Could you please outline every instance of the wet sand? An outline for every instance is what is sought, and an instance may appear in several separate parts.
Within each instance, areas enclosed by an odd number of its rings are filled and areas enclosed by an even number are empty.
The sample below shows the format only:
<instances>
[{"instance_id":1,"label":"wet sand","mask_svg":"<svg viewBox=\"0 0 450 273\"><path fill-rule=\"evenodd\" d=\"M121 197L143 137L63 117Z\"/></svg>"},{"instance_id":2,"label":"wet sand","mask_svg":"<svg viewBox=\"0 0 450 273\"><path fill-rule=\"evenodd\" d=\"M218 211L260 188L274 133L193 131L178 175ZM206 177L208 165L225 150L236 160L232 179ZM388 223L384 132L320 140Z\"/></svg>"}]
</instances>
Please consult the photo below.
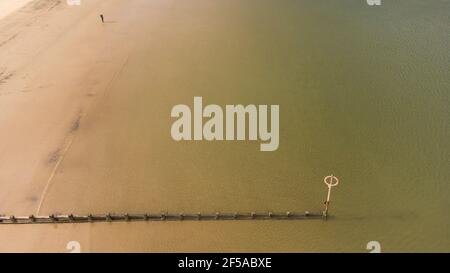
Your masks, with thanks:
<instances>
[{"instance_id":1,"label":"wet sand","mask_svg":"<svg viewBox=\"0 0 450 273\"><path fill-rule=\"evenodd\" d=\"M425 55L424 45L411 42L408 32L382 34L377 19L369 10L351 3L339 7L330 0L320 4L310 1L277 5L275 1L260 1L257 7L248 1L190 1L100 0L82 1L82 6L66 6L65 1L37 0L0 21L0 182L0 214L19 215L63 213L88 214L102 213L274 211L320 211L326 192L321 179L332 172L344 181L333 194L332 212L340 217L333 221L265 222L223 222L111 223L15 226L0 226L0 251L46 251L65 252L67 241L79 241L83 251L366 251L366 242L380 240L384 251L444 251L449 249L445 193L450 192L446 179L449 169L443 163L448 149L446 103L448 96L442 90L449 86L445 72L448 64L438 57L449 47L443 25L437 23L436 32L419 32L425 42L446 37L445 43L432 43L436 56ZM240 142L174 142L170 136L170 108L179 103L191 104L195 95L203 96L206 104L281 104L281 149L272 153L260 153L258 143ZM430 80L413 86L417 63L409 64L410 56L401 49L408 45L422 66L429 68ZM371 33L354 26L354 20L376 28ZM399 100L407 106L418 106L414 115L398 105ZM435 91L435 97L422 97L421 89ZM354 7L356 14L350 21L347 11ZM418 123L422 128L416 135L410 133ZM395 48L389 52L381 41L386 41ZM378 58L366 53L366 47L378 53ZM398 59L407 64L405 69L398 68ZM404 29L411 25L409 21L399 21ZM430 11L436 19L447 15ZM104 14L106 22L102 24L98 14ZM396 43L399 38L406 38L406 43ZM387 12L386 19L398 18ZM415 117L416 123L408 122L411 115ZM329 20L317 21L321 15ZM365 42L373 38L376 44ZM421 157L425 149L428 158ZM319 31L309 29L313 24Z\"/></svg>"}]
</instances>

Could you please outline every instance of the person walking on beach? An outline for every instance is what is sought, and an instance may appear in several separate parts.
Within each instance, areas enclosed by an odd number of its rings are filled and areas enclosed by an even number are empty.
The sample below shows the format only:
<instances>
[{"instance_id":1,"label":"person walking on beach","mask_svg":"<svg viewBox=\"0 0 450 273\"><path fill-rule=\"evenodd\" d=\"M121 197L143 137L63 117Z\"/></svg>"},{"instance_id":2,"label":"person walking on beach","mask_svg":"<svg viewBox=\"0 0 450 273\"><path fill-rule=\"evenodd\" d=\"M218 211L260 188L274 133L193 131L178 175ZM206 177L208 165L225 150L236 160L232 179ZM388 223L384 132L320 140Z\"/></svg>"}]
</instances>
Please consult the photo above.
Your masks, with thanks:
<instances>
[{"instance_id":1,"label":"person walking on beach","mask_svg":"<svg viewBox=\"0 0 450 273\"><path fill-rule=\"evenodd\" d=\"M104 22L104 18L103 14L100 14L100 17L103 24Z\"/></svg>"}]
</instances>

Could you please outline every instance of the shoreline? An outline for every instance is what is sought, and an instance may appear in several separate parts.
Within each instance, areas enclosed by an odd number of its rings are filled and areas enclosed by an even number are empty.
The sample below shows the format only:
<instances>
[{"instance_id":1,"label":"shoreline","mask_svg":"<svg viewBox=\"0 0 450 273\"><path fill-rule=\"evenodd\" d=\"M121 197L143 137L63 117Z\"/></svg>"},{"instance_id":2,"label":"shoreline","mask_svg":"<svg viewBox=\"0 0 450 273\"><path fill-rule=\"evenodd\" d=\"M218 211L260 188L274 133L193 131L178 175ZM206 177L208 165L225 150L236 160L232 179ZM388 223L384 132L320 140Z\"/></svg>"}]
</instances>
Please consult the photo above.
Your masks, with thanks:
<instances>
[{"instance_id":1,"label":"shoreline","mask_svg":"<svg viewBox=\"0 0 450 273\"><path fill-rule=\"evenodd\" d=\"M0 223L0 252L63 252L76 241L84 252L352 252L367 251L367 242L378 240L383 243L383 251L450 251L449 218L443 211L447 206L450 170L445 163L450 125L447 103L449 86L447 54L450 49L450 30L447 26L449 3L426 4L418 0L398 1L386 8L373 9L355 1L329 5L319 1L245 1L89 0L76 7L67 5L65 0L34 0L0 20ZM177 142L171 136L171 108L187 102L187 108L195 110L191 100L200 96L205 106L215 103L222 112L230 105L280 105L279 150L269 153L258 152L259 143L247 141ZM254 221L276 216L275 212L291 217L307 209L316 213L324 208L325 186L323 177L332 173L339 177L343 185L333 192L331 212L337 221ZM218 124L213 133L221 131Z\"/></svg>"}]
</instances>

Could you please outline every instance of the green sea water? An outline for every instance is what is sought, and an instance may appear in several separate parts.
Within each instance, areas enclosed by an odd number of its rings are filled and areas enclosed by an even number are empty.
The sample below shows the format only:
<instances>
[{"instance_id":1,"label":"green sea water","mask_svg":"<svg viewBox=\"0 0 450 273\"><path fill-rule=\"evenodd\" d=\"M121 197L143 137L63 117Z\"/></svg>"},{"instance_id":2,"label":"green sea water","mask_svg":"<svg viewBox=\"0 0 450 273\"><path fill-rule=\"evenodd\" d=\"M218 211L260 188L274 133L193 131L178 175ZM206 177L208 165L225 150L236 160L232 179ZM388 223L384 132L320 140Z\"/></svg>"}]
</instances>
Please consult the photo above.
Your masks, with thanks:
<instances>
[{"instance_id":1,"label":"green sea water","mask_svg":"<svg viewBox=\"0 0 450 273\"><path fill-rule=\"evenodd\" d=\"M333 189L330 212L335 217L329 221L242 223L184 223L189 230L194 226L202 233L217 232L215 245L205 241L184 245L183 250L318 251L366 251L368 241L379 241L383 251L450 251L450 56L450 1L386 0L379 6L369 6L361 0L235 1L188 1L180 3L153 4L145 1L131 1L136 9L152 8L163 14L147 27L142 27L146 19L141 13L117 18L118 24L109 27L118 31L123 26L138 26L127 42L133 49L123 69L111 85L111 90L82 123L80 129L85 135L77 140L63 162L50 190L44 212L75 210L80 213L168 211L177 212L321 211L326 194L323 178L331 173L340 178L340 185ZM193 96L202 96L205 104L280 104L280 146L276 152L259 152L259 143L247 141L211 142L174 142L170 135L172 105L183 104L193 105ZM229 243L230 234L239 234L240 242ZM256 232L263 238L245 241ZM84 194L70 195L77 190Z\"/></svg>"}]
</instances>

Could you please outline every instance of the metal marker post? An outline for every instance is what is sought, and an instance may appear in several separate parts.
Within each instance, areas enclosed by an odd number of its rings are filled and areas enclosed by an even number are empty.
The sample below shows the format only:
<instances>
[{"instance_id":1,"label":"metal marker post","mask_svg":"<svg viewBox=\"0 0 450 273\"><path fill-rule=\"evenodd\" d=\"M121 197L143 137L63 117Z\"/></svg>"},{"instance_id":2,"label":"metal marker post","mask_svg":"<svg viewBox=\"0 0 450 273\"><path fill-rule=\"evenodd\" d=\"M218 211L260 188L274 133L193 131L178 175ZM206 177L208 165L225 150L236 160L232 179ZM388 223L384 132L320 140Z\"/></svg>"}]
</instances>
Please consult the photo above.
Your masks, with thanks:
<instances>
[{"instance_id":1,"label":"metal marker post","mask_svg":"<svg viewBox=\"0 0 450 273\"><path fill-rule=\"evenodd\" d=\"M325 206L325 210L323 212L323 216L327 219L331 193L331 188L338 185L339 181L339 179L333 175L329 175L324 178L324 182L327 186L328 188L328 192L326 201L324 202Z\"/></svg>"}]
</instances>

